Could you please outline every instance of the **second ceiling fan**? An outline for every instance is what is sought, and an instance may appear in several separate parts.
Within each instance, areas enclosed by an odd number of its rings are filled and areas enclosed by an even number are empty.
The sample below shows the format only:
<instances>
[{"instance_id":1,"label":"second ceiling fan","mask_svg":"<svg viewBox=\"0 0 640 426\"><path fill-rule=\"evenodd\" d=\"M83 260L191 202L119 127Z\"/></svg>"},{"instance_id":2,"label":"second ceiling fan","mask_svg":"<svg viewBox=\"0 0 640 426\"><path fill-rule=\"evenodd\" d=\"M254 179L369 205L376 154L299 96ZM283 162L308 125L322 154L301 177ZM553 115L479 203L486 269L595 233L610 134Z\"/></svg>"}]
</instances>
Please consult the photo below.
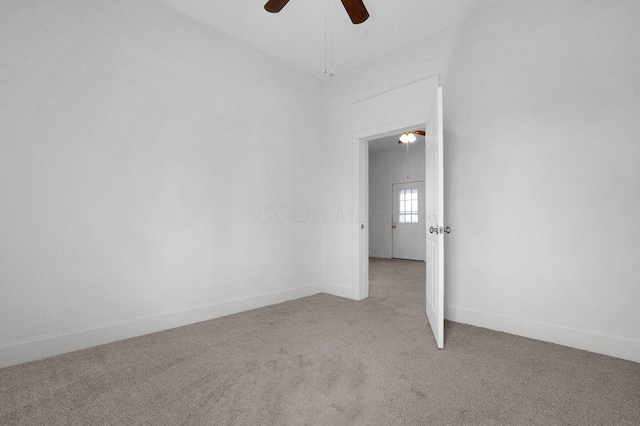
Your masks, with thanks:
<instances>
[{"instance_id":1,"label":"second ceiling fan","mask_svg":"<svg viewBox=\"0 0 640 426\"><path fill-rule=\"evenodd\" d=\"M415 131L407 132L403 133L398 141L398 144L409 143L415 142L416 140L415 134L416 135L424 136L426 135L425 131L421 130L413 130Z\"/></svg>"},{"instance_id":2,"label":"second ceiling fan","mask_svg":"<svg viewBox=\"0 0 640 426\"><path fill-rule=\"evenodd\" d=\"M364 22L369 18L369 14L362 0L341 0L341 1L347 12L351 20L355 24L359 24ZM268 12L277 13L287 4L289 0L268 0L264 7Z\"/></svg>"}]
</instances>

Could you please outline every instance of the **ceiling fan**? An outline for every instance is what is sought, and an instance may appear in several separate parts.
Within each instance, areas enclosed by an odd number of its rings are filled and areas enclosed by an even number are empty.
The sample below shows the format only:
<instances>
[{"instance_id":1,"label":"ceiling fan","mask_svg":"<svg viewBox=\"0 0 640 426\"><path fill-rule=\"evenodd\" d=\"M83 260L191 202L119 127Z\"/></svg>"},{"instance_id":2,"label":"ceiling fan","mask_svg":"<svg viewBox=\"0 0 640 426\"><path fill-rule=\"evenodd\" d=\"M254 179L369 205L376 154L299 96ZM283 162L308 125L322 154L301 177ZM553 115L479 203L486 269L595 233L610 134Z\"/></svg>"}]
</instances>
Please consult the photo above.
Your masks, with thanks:
<instances>
[{"instance_id":1,"label":"ceiling fan","mask_svg":"<svg viewBox=\"0 0 640 426\"><path fill-rule=\"evenodd\" d=\"M407 132L403 133L400 138L398 142L398 144L409 143L414 142L416 139L415 135L418 135L425 136L425 131L419 130L413 130L415 131Z\"/></svg>"},{"instance_id":2,"label":"ceiling fan","mask_svg":"<svg viewBox=\"0 0 640 426\"><path fill-rule=\"evenodd\" d=\"M369 14L362 0L341 0L351 20L355 24L359 24L364 22L369 18ZM264 7L268 12L277 13L287 4L289 0L268 0Z\"/></svg>"}]
</instances>

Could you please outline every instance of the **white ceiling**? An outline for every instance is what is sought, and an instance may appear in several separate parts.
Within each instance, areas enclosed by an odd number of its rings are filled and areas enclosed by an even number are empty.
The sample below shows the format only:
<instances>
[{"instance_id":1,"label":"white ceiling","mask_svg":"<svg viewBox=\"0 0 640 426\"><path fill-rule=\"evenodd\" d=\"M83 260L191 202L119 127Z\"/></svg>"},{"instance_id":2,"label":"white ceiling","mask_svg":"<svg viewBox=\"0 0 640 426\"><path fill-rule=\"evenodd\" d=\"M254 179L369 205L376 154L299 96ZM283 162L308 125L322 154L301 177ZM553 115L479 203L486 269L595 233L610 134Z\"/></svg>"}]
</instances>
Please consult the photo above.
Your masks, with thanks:
<instances>
[{"instance_id":1,"label":"white ceiling","mask_svg":"<svg viewBox=\"0 0 640 426\"><path fill-rule=\"evenodd\" d=\"M263 7L267 0L159 0L164 3L205 24L253 46L258 49L318 78L330 78L322 72L325 68L325 38L327 55L327 69L338 74L367 62L385 53L396 49L435 31L500 3L506 0L363 0L371 18L359 25L352 24L340 0L292 0L277 14L267 13Z\"/></svg>"}]
</instances>

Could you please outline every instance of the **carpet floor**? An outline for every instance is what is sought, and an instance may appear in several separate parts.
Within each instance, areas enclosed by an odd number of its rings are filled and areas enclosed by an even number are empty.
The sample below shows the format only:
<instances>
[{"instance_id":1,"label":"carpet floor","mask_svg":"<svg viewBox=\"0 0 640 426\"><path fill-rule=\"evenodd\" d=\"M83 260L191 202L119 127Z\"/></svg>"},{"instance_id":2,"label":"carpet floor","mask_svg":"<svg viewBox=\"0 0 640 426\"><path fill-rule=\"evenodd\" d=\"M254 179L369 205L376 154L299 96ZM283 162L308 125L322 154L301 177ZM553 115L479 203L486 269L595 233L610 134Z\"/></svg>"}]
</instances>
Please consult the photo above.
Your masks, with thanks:
<instances>
[{"instance_id":1,"label":"carpet floor","mask_svg":"<svg viewBox=\"0 0 640 426\"><path fill-rule=\"evenodd\" d=\"M321 294L217 319L6 368L0 370L0 425L498 425L640 425L640 364L552 344L452 322L445 323L445 350L437 350L424 313L424 262L371 259L370 298L359 302Z\"/></svg>"}]
</instances>

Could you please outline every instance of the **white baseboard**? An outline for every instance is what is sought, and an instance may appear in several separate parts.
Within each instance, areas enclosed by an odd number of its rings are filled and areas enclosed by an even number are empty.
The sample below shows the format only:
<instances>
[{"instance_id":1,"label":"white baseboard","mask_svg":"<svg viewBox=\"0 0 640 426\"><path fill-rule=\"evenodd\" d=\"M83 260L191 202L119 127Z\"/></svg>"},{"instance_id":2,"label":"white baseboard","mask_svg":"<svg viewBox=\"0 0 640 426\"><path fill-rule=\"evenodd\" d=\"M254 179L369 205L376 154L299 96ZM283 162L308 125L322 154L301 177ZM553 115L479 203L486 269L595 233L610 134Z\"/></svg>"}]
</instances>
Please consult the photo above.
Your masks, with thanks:
<instances>
[{"instance_id":1,"label":"white baseboard","mask_svg":"<svg viewBox=\"0 0 640 426\"><path fill-rule=\"evenodd\" d=\"M332 295L350 299L357 300L356 293L357 289L350 287L342 286L334 284L325 283L323 286L323 292Z\"/></svg>"},{"instance_id":2,"label":"white baseboard","mask_svg":"<svg viewBox=\"0 0 640 426\"><path fill-rule=\"evenodd\" d=\"M32 361L81 349L178 327L262 307L316 294L321 293L323 289L322 283L257 295L165 313L153 316L134 319L73 332L47 336L0 346L0 368L25 362Z\"/></svg>"},{"instance_id":3,"label":"white baseboard","mask_svg":"<svg viewBox=\"0 0 640 426\"><path fill-rule=\"evenodd\" d=\"M544 341L637 362L640 362L640 341L595 333L587 330L574 329L493 314L450 306L445 306L445 318L449 320Z\"/></svg>"}]
</instances>

